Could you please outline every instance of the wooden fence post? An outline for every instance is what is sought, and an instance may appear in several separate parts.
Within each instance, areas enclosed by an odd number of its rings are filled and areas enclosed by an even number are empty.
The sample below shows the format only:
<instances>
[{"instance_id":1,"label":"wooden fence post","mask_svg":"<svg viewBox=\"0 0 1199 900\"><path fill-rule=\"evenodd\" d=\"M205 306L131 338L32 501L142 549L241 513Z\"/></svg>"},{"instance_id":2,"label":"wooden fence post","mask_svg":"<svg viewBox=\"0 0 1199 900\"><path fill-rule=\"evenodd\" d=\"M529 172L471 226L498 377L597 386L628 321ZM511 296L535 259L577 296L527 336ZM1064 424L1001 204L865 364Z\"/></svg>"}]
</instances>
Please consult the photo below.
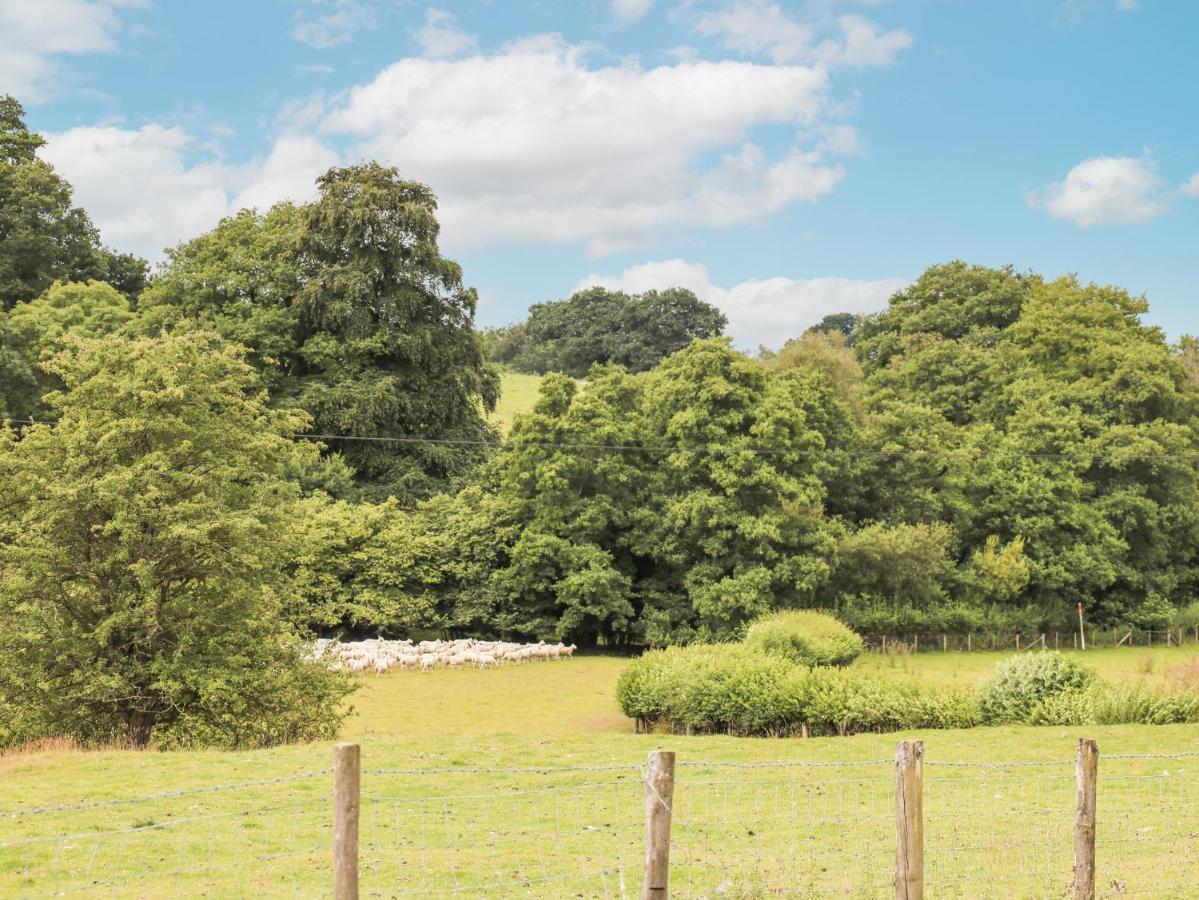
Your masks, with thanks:
<instances>
[{"instance_id":1,"label":"wooden fence post","mask_svg":"<svg viewBox=\"0 0 1199 900\"><path fill-rule=\"evenodd\" d=\"M896 854L895 895L898 900L922 900L924 879L923 845L922 783L923 742L918 740L905 740L898 743L895 760L896 776Z\"/></svg>"},{"instance_id":2,"label":"wooden fence post","mask_svg":"<svg viewBox=\"0 0 1199 900\"><path fill-rule=\"evenodd\" d=\"M360 800L360 745L351 743L339 743L334 746L334 900L357 900L359 895L358 874L358 851Z\"/></svg>"},{"instance_id":3,"label":"wooden fence post","mask_svg":"<svg viewBox=\"0 0 1199 900\"><path fill-rule=\"evenodd\" d=\"M1097 781L1098 747L1094 740L1079 738L1076 760L1076 808L1075 831L1075 858L1073 874L1073 900L1094 900L1095 894L1096 787Z\"/></svg>"},{"instance_id":4,"label":"wooden fence post","mask_svg":"<svg viewBox=\"0 0 1199 900\"><path fill-rule=\"evenodd\" d=\"M663 900L668 897L669 859L674 781L675 755L673 751L652 751L649 755L649 763L645 781L645 858L642 900Z\"/></svg>"}]
</instances>

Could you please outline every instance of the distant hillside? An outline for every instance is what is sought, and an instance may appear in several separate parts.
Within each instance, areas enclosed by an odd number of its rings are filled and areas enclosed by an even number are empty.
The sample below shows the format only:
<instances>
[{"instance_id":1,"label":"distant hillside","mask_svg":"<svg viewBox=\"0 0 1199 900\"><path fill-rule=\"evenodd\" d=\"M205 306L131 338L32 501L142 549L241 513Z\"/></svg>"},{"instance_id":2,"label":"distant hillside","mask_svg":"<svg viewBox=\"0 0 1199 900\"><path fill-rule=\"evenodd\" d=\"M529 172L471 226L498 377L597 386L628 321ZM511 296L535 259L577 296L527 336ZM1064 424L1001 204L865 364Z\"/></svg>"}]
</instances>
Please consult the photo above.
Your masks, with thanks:
<instances>
[{"instance_id":1,"label":"distant hillside","mask_svg":"<svg viewBox=\"0 0 1199 900\"><path fill-rule=\"evenodd\" d=\"M498 426L501 432L506 435L510 429L515 417L519 414L530 412L536 402L540 384L544 375L504 372L501 376L501 393L496 410L488 418L489 422Z\"/></svg>"}]
</instances>

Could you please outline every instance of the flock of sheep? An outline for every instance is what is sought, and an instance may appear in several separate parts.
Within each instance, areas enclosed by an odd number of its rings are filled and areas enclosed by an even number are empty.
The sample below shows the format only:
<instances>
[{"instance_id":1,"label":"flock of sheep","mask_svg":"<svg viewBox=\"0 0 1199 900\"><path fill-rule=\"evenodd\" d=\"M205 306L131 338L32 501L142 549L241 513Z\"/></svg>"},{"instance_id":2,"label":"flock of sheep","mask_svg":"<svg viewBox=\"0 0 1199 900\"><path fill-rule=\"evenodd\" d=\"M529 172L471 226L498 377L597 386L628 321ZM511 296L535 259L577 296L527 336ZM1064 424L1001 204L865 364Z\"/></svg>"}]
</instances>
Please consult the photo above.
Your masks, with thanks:
<instances>
[{"instance_id":1,"label":"flock of sheep","mask_svg":"<svg viewBox=\"0 0 1199 900\"><path fill-rule=\"evenodd\" d=\"M317 642L311 654L313 659L328 660L331 669L358 673L373 672L380 676L393 668L429 671L439 666L488 668L510 663L570 659L577 648L574 644L547 644L543 641L533 644L468 639L423 641L373 639L345 642L322 639Z\"/></svg>"}]
</instances>

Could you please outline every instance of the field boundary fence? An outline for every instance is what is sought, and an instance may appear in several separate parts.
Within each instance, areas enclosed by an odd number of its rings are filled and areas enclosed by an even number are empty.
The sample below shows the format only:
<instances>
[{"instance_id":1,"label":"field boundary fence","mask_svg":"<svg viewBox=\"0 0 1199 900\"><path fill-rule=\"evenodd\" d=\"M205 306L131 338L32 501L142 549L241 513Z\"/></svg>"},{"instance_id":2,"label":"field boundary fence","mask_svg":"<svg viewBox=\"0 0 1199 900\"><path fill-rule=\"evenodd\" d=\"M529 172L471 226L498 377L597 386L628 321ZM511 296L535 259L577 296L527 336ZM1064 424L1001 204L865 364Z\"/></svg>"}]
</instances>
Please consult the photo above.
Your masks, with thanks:
<instances>
[{"instance_id":1,"label":"field boundary fence","mask_svg":"<svg viewBox=\"0 0 1199 900\"><path fill-rule=\"evenodd\" d=\"M981 651L1024 651L1044 649L1081 649L1083 635L1076 629L1023 632L999 632L979 631L961 632L916 630L894 633L862 632L868 650L885 653L968 652ZM1086 628L1085 648L1143 647L1148 648L1199 646L1199 627L1151 630L1127 628L1108 630Z\"/></svg>"},{"instance_id":2,"label":"field boundary fence","mask_svg":"<svg viewBox=\"0 0 1199 900\"><path fill-rule=\"evenodd\" d=\"M339 900L368 896L754 897L771 895L921 898L937 896L1199 897L1199 753L1100 755L1096 741L1082 738L1072 758L1043 761L942 761L926 756L923 740L899 740L894 759L747 762L696 758L660 748L642 764L474 767L461 760L419 768L366 768L359 744L336 744L332 769L131 797L0 810L0 896L307 896L330 893Z\"/></svg>"}]
</instances>

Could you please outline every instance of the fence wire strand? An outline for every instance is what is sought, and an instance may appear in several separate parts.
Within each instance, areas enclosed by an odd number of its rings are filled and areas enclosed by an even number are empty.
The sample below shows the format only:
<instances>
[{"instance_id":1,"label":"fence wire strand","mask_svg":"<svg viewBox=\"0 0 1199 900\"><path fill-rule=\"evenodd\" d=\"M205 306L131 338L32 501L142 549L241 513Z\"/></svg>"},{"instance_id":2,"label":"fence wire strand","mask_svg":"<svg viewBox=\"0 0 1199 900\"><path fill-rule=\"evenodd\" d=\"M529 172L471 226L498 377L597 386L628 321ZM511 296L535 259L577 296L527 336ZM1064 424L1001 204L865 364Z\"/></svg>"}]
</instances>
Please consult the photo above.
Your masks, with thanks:
<instances>
[{"instance_id":1,"label":"fence wire strand","mask_svg":"<svg viewBox=\"0 0 1199 900\"><path fill-rule=\"evenodd\" d=\"M847 896L857 898L892 896L895 867L895 765L893 760L746 762L678 759L672 802L651 789L646 767L633 764L527 767L370 768L363 770L359 855L362 896L561 897L626 898L639 895L643 870L647 795L669 809L671 820L670 896L688 898ZM312 896L326 893L331 883L332 813L328 770L135 797L31 808L0 819L0 897L76 896ZM924 759L923 789L925 884L927 897L1046 897L1067 895L1072 879L1075 789L1074 761L945 761ZM1199 752L1099 756L1096 871L1098 896L1199 897Z\"/></svg>"}]
</instances>

